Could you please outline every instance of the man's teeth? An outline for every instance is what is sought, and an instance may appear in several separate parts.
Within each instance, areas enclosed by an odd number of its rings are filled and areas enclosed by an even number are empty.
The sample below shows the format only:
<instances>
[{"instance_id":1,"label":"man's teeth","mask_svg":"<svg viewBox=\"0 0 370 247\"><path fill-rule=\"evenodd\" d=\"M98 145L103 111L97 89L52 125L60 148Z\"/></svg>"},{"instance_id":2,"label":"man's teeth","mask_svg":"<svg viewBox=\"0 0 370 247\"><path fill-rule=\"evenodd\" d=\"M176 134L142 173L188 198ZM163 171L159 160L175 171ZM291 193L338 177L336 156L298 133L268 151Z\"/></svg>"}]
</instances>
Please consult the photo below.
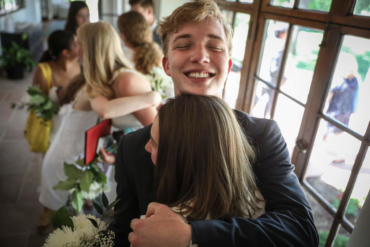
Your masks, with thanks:
<instances>
[{"instance_id":1,"label":"man's teeth","mask_svg":"<svg viewBox=\"0 0 370 247\"><path fill-rule=\"evenodd\" d=\"M188 74L189 77L196 78L206 78L210 77L209 73L204 73L192 72Z\"/></svg>"}]
</instances>

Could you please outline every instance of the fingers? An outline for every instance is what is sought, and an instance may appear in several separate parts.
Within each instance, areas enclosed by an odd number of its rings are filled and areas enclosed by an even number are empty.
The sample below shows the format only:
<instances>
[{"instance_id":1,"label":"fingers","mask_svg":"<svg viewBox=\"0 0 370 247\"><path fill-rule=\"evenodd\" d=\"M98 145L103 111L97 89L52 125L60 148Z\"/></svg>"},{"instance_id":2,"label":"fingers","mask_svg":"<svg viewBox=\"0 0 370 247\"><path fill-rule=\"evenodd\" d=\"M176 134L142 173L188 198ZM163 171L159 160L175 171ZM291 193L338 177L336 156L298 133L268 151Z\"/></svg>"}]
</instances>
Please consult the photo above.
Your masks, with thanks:
<instances>
[{"instance_id":1,"label":"fingers","mask_svg":"<svg viewBox=\"0 0 370 247\"><path fill-rule=\"evenodd\" d=\"M139 244L139 239L136 233L135 234L135 229L136 231L139 224L140 224L140 220L138 219L133 219L131 222L130 226L133 230L133 232L132 232L128 235L128 239L131 244L131 246L138 246Z\"/></svg>"},{"instance_id":2,"label":"fingers","mask_svg":"<svg viewBox=\"0 0 370 247\"><path fill-rule=\"evenodd\" d=\"M168 207L162 204L156 203L157 202L153 202L149 204L147 209L146 218L150 218L149 217L159 213L162 210L166 208L168 208Z\"/></svg>"},{"instance_id":3,"label":"fingers","mask_svg":"<svg viewBox=\"0 0 370 247\"><path fill-rule=\"evenodd\" d=\"M113 154L107 154L102 146L101 148L100 146L100 153L102 157L102 161L105 163L109 163L111 164L115 163L115 155Z\"/></svg>"}]
</instances>

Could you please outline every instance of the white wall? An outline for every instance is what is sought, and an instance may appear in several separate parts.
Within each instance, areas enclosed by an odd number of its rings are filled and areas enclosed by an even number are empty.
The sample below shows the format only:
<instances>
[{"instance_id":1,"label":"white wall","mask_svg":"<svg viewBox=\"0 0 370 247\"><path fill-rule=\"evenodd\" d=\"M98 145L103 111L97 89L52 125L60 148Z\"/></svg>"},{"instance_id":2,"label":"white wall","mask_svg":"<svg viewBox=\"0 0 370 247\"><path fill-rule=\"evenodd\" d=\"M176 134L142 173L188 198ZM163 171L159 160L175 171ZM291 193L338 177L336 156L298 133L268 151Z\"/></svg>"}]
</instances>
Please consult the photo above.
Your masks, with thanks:
<instances>
[{"instance_id":1,"label":"white wall","mask_svg":"<svg viewBox=\"0 0 370 247\"><path fill-rule=\"evenodd\" d=\"M162 20L163 17L166 17L170 15L174 10L182 5L187 2L192 2L189 0L154 0L155 2L155 11L156 11L155 15L158 20Z\"/></svg>"},{"instance_id":2,"label":"white wall","mask_svg":"<svg viewBox=\"0 0 370 247\"><path fill-rule=\"evenodd\" d=\"M41 23L42 19L41 14L41 9L40 0L25 0L25 8L22 9L8 15L12 19L14 23L19 22ZM6 16L1 16L0 19L0 29L3 30L5 29L5 23L4 25L5 17Z\"/></svg>"}]
</instances>

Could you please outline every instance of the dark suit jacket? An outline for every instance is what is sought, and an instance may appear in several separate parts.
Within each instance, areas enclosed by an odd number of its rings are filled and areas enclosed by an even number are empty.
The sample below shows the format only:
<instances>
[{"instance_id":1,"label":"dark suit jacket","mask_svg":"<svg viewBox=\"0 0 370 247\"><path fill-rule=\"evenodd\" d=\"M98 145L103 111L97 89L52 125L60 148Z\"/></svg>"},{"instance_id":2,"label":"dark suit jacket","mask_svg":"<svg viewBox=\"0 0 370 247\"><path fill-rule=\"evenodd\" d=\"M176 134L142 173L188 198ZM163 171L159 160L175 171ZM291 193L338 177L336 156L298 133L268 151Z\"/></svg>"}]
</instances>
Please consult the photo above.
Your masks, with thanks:
<instances>
[{"instance_id":1,"label":"dark suit jacket","mask_svg":"<svg viewBox=\"0 0 370 247\"><path fill-rule=\"evenodd\" d=\"M199 247L210 246L214 247L247 246L281 246L285 247L290 246L318 246L318 236L313 220L312 211L296 176L294 172L294 166L290 163L290 159L286 144L275 121L271 120L254 118L240 111L235 111L238 119L256 150L257 158L254 168L260 189L266 201L265 214L255 220L236 217L230 221L208 220L191 222L193 242L197 243ZM128 235L131 231L130 224L131 220L145 214L149 203L155 201L155 193L153 187L154 167L149 153L144 148L150 137L151 125L127 135L121 140L116 157L116 165L117 197L122 199L115 207L115 219L109 228L116 232L116 246L129 246Z\"/></svg>"}]
</instances>

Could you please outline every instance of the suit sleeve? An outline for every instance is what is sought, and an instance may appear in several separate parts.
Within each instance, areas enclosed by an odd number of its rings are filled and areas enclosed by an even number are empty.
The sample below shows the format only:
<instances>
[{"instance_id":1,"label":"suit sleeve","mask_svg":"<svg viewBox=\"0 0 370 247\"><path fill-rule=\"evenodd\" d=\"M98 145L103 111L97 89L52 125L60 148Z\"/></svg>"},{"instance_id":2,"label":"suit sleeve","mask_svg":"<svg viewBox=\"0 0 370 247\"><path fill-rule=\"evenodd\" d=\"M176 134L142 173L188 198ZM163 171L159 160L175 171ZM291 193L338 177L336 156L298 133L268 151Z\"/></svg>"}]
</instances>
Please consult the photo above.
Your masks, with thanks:
<instances>
[{"instance_id":1,"label":"suit sleeve","mask_svg":"<svg viewBox=\"0 0 370 247\"><path fill-rule=\"evenodd\" d=\"M125 137L123 137L119 144L116 155L115 169L115 179L117 182L117 199L122 199L115 205L114 210L115 214L114 219L109 226L109 230L115 231L115 246L130 246L128 239L128 235L132 230L130 227L131 220L139 215L139 208L136 197L134 194L127 175L127 165L123 155L124 151L123 145Z\"/></svg>"},{"instance_id":2,"label":"suit sleeve","mask_svg":"<svg viewBox=\"0 0 370 247\"><path fill-rule=\"evenodd\" d=\"M258 164L256 166L255 171L259 187L266 201L265 213L259 219L245 219L236 217L227 222L218 220L208 220L191 222L192 228L193 240L195 239L199 247L212 246L261 246L265 247L272 246L318 246L318 235L313 220L312 211L296 176L294 172L294 166L290 163L290 159L286 144L275 121L269 120L265 120L257 125L262 131L256 134L257 131L250 132L252 140L257 147Z\"/></svg>"}]
</instances>

